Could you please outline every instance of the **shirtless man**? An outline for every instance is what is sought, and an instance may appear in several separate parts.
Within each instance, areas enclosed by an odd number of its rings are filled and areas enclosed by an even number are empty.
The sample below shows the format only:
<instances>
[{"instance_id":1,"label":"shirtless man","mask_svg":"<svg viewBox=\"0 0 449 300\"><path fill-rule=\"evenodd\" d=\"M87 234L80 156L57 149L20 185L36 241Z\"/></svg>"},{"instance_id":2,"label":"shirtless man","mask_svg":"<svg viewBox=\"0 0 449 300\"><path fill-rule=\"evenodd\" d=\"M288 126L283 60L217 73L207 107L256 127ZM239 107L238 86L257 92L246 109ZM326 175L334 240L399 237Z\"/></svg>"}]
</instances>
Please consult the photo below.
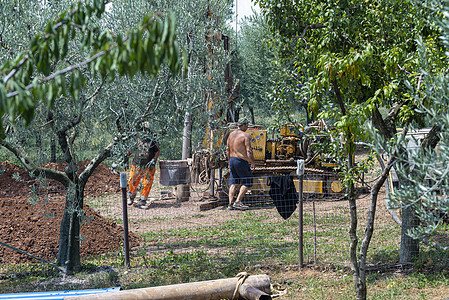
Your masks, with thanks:
<instances>
[{"instance_id":1,"label":"shirtless man","mask_svg":"<svg viewBox=\"0 0 449 300\"><path fill-rule=\"evenodd\" d=\"M250 141L250 134L245 132L248 128L249 121L244 117L238 121L238 129L232 132L227 139L227 156L229 160L230 177L229 184L230 185L229 192L229 202L228 209L239 209L243 210L249 208L242 203L242 200L247 191L253 184L252 172L255 168L255 161ZM238 184L241 184L240 191L234 204L233 201L236 189Z\"/></svg>"}]
</instances>

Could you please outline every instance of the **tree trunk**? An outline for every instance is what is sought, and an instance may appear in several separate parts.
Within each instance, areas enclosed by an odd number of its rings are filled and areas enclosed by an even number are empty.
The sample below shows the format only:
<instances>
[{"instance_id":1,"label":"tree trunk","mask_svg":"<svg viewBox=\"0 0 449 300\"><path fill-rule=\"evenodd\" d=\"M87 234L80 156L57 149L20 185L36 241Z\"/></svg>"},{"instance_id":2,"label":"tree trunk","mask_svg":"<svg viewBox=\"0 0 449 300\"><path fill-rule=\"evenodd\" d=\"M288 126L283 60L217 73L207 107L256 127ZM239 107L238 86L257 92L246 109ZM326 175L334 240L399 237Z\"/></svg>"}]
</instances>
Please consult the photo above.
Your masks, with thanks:
<instances>
[{"instance_id":1,"label":"tree trunk","mask_svg":"<svg viewBox=\"0 0 449 300\"><path fill-rule=\"evenodd\" d=\"M249 109L251 117L251 123L254 124L255 124L254 110L253 109L250 105L249 108Z\"/></svg>"},{"instance_id":2,"label":"tree trunk","mask_svg":"<svg viewBox=\"0 0 449 300\"><path fill-rule=\"evenodd\" d=\"M359 300L366 299L366 295L367 291L366 286L365 270L360 266L357 255L358 238L357 235L357 226L358 222L357 211L356 197L353 183L350 181L348 188L348 193L349 203L351 222L349 231L350 241L350 262L351 268L353 272L353 281L356 292L356 298ZM351 171L354 167L353 155L348 153L348 169Z\"/></svg>"},{"instance_id":3,"label":"tree trunk","mask_svg":"<svg viewBox=\"0 0 449 300\"><path fill-rule=\"evenodd\" d=\"M419 227L420 223L419 219L416 213L416 210L413 204L404 203L402 207L402 215L401 238L400 258L399 261L401 264L413 262L419 253L419 240L414 239L408 235L408 230ZM421 147L424 151L433 151L437 145L440 140L439 134L442 129L440 124L434 124L430 131L426 136L422 142ZM401 178L401 182L406 185L411 183L405 178Z\"/></svg>"},{"instance_id":4,"label":"tree trunk","mask_svg":"<svg viewBox=\"0 0 449 300\"><path fill-rule=\"evenodd\" d=\"M57 264L65 269L67 274L72 274L73 272L77 272L81 270L80 249L80 219L82 215L83 203L83 188L80 184L76 185L74 184L67 189L66 203L60 229L59 249L58 251Z\"/></svg>"},{"instance_id":5,"label":"tree trunk","mask_svg":"<svg viewBox=\"0 0 449 300\"><path fill-rule=\"evenodd\" d=\"M307 125L311 124L314 120L311 117L309 113L308 106L308 101L303 100L300 105L302 106L306 114L306 119Z\"/></svg>"},{"instance_id":6,"label":"tree trunk","mask_svg":"<svg viewBox=\"0 0 449 300\"><path fill-rule=\"evenodd\" d=\"M419 253L419 241L413 238L408 235L408 230L418 227L420 224L419 219L416 214L416 210L412 204L405 203L402 207L402 215L401 238L400 258L399 261L401 264L413 262L416 257ZM427 136L423 139L421 146L424 151L432 151L436 146L440 140L439 135L441 131L441 124L434 124ZM404 184L408 184L406 177L401 180Z\"/></svg>"},{"instance_id":7,"label":"tree trunk","mask_svg":"<svg viewBox=\"0 0 449 300\"><path fill-rule=\"evenodd\" d=\"M53 138L51 138L50 150L51 152L50 158L50 162L56 162L56 146L55 139Z\"/></svg>"},{"instance_id":8,"label":"tree trunk","mask_svg":"<svg viewBox=\"0 0 449 300\"><path fill-rule=\"evenodd\" d=\"M419 221L416 215L414 205L411 203L416 199L402 199L402 211L401 215L402 219L401 226L401 241L399 262L402 264L407 263L413 262L415 257L419 254L419 241L414 239L408 235L408 231L419 226ZM400 160L404 170L410 169L409 163L409 159L407 150L405 147L401 147L400 152ZM408 180L406 176L399 174L400 189L405 189L413 183ZM415 173L412 169L410 172ZM419 178L416 175L415 178Z\"/></svg>"},{"instance_id":9,"label":"tree trunk","mask_svg":"<svg viewBox=\"0 0 449 300\"><path fill-rule=\"evenodd\" d=\"M238 122L240 118L240 109L241 108L237 107L234 112L234 117L236 122Z\"/></svg>"},{"instance_id":10,"label":"tree trunk","mask_svg":"<svg viewBox=\"0 0 449 300\"><path fill-rule=\"evenodd\" d=\"M191 120L191 116L189 111L186 111L185 116L183 134L182 155L182 160L186 160L186 159L191 157L191 131L192 127Z\"/></svg>"},{"instance_id":11,"label":"tree trunk","mask_svg":"<svg viewBox=\"0 0 449 300\"><path fill-rule=\"evenodd\" d=\"M413 262L416 257L419 253L419 241L414 239L408 235L408 230L415 228L419 226L419 221L416 215L413 205L409 205L405 204L402 208L402 215L401 238L400 257L399 262L401 264Z\"/></svg>"},{"instance_id":12,"label":"tree trunk","mask_svg":"<svg viewBox=\"0 0 449 300\"><path fill-rule=\"evenodd\" d=\"M356 292L356 298L359 300L365 300L367 291L365 272L366 267L363 256L360 260L360 263L357 254L358 243L357 230L358 221L356 197L353 180L349 180L347 190L349 201L350 216L351 220L349 232L350 242L350 265L353 272L353 281ZM345 143L349 143L345 149L349 149L347 156L347 168L350 175L355 168L354 155L355 146L352 137L353 137L350 126L344 129ZM335 77L332 81L334 90L342 115L346 115L346 111L341 92L340 91ZM366 251L368 248L368 243L366 246Z\"/></svg>"},{"instance_id":13,"label":"tree trunk","mask_svg":"<svg viewBox=\"0 0 449 300\"><path fill-rule=\"evenodd\" d=\"M186 160L186 159L191 157L191 138L192 124L190 110L191 102L189 99L187 102L187 109L185 113L184 126L183 133L182 156L182 160ZM191 74L192 70L190 66L190 64L187 71L187 74L188 80L191 78ZM191 90L189 82L188 82L187 89L187 97L190 97L190 90ZM193 47L192 43L193 43L189 35L187 37L189 41L189 45L190 49ZM189 61L192 53L190 50Z\"/></svg>"}]
</instances>

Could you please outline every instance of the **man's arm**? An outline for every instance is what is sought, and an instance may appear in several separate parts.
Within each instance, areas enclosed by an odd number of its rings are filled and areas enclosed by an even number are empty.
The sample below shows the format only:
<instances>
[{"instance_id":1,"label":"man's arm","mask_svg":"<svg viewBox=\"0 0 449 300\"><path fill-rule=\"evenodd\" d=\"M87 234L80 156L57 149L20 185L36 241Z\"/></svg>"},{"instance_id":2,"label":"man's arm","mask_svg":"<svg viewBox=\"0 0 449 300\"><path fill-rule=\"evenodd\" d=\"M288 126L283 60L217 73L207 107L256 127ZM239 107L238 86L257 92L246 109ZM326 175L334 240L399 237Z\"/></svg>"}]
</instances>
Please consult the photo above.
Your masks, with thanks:
<instances>
[{"instance_id":1,"label":"man's arm","mask_svg":"<svg viewBox=\"0 0 449 300\"><path fill-rule=\"evenodd\" d=\"M229 136L227 140L226 153L227 159L230 160L230 144L231 136Z\"/></svg>"},{"instance_id":2,"label":"man's arm","mask_svg":"<svg viewBox=\"0 0 449 300\"><path fill-rule=\"evenodd\" d=\"M160 154L160 148L158 143L154 143L156 144L154 146L157 150L154 155L153 160L157 161Z\"/></svg>"},{"instance_id":3,"label":"man's arm","mask_svg":"<svg viewBox=\"0 0 449 300\"><path fill-rule=\"evenodd\" d=\"M253 153L251 144L250 135L248 134L246 135L245 136L245 149L246 147L247 157L249 158L251 165L251 169L254 170L255 168L255 159Z\"/></svg>"},{"instance_id":4,"label":"man's arm","mask_svg":"<svg viewBox=\"0 0 449 300\"><path fill-rule=\"evenodd\" d=\"M152 170L155 168L156 164L157 161L160 154L160 149L158 144L157 143L153 146L158 150L154 153L154 156L150 162L149 163L149 169Z\"/></svg>"},{"instance_id":5,"label":"man's arm","mask_svg":"<svg viewBox=\"0 0 449 300\"><path fill-rule=\"evenodd\" d=\"M155 155L153 159L156 161L157 161L160 154L160 150L158 150L155 154Z\"/></svg>"}]
</instances>

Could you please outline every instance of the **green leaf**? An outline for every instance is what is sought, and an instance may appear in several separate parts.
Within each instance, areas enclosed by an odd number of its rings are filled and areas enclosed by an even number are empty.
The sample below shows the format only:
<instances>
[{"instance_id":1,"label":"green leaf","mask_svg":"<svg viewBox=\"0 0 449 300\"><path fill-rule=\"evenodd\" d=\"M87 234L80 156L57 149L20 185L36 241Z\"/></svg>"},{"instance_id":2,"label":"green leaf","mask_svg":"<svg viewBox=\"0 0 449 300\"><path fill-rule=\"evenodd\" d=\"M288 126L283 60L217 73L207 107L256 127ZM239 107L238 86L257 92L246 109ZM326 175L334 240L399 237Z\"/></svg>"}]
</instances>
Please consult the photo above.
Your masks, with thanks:
<instances>
[{"instance_id":1,"label":"green leaf","mask_svg":"<svg viewBox=\"0 0 449 300\"><path fill-rule=\"evenodd\" d=\"M0 115L3 115L4 112L8 111L8 104L7 93L6 89L4 85L0 83ZM1 117L0 119L1 121Z\"/></svg>"},{"instance_id":2,"label":"green leaf","mask_svg":"<svg viewBox=\"0 0 449 300\"><path fill-rule=\"evenodd\" d=\"M47 91L47 100L50 104L53 101L54 97L54 89L52 84L49 84Z\"/></svg>"}]
</instances>

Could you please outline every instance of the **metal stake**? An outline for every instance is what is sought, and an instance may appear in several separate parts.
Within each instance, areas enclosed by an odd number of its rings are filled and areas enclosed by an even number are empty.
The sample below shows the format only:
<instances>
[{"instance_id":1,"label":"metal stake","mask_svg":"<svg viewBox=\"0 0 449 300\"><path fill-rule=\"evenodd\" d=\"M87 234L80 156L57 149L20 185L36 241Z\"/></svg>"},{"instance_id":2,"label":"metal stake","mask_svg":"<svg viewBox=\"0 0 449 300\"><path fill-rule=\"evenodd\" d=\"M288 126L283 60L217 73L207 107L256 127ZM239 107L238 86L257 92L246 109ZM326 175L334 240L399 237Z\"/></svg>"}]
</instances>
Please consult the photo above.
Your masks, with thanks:
<instances>
[{"instance_id":1,"label":"metal stake","mask_svg":"<svg viewBox=\"0 0 449 300\"><path fill-rule=\"evenodd\" d=\"M304 160L297 160L297 174L299 177L298 191L299 205L298 209L299 221L299 246L298 248L299 252L299 268L303 268L304 264L303 259L303 187L304 165Z\"/></svg>"},{"instance_id":2,"label":"metal stake","mask_svg":"<svg viewBox=\"0 0 449 300\"><path fill-rule=\"evenodd\" d=\"M212 198L216 197L215 196L215 191L214 187L215 181L215 169L211 168L210 179L210 191L209 196Z\"/></svg>"},{"instance_id":3,"label":"metal stake","mask_svg":"<svg viewBox=\"0 0 449 300\"><path fill-rule=\"evenodd\" d=\"M128 226L128 222L127 201L127 174L125 173L120 173L120 186L122 190L122 196L123 216L124 238L124 248L125 260L125 264L128 269L130 265L129 252L129 243Z\"/></svg>"}]
</instances>

